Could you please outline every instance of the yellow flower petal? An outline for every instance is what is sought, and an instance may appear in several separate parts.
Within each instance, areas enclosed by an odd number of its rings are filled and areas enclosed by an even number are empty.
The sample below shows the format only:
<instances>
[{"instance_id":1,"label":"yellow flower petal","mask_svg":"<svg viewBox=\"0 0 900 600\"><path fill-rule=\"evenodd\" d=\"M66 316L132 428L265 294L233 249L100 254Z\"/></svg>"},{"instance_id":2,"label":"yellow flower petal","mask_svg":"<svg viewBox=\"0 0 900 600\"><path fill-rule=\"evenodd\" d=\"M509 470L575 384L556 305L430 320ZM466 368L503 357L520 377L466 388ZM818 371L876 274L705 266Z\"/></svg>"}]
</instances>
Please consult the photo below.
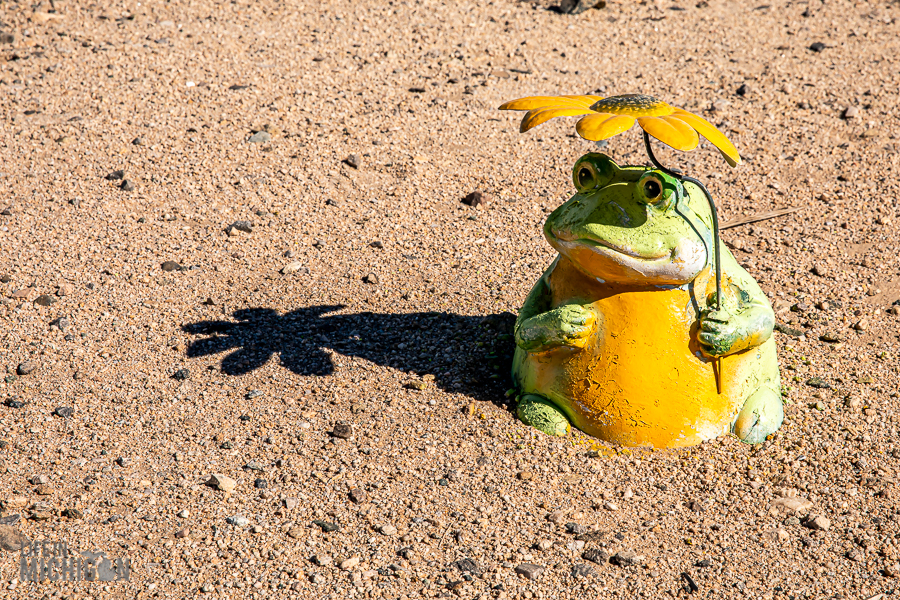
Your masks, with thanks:
<instances>
[{"instance_id":1,"label":"yellow flower petal","mask_svg":"<svg viewBox=\"0 0 900 600\"><path fill-rule=\"evenodd\" d=\"M620 115L613 115L605 113L587 115L579 120L575 127L580 136L588 140L597 141L611 137L627 130L634 124L635 118L630 116Z\"/></svg>"},{"instance_id":2,"label":"yellow flower petal","mask_svg":"<svg viewBox=\"0 0 900 600\"><path fill-rule=\"evenodd\" d=\"M582 107L586 108L596 101L593 96L533 96L519 99L507 102L499 107L500 110L528 110L557 107Z\"/></svg>"},{"instance_id":3,"label":"yellow flower petal","mask_svg":"<svg viewBox=\"0 0 900 600\"><path fill-rule=\"evenodd\" d=\"M705 119L681 109L676 109L674 115L692 127L701 135L718 148L730 166L734 167L741 163L740 155L734 145L729 141L727 137Z\"/></svg>"},{"instance_id":4,"label":"yellow flower petal","mask_svg":"<svg viewBox=\"0 0 900 600\"><path fill-rule=\"evenodd\" d=\"M552 107L554 108L534 109L528 112L523 119L520 126L520 132L525 132L553 118L561 116L574 116L594 113L587 107L582 108Z\"/></svg>"},{"instance_id":5,"label":"yellow flower petal","mask_svg":"<svg viewBox=\"0 0 900 600\"><path fill-rule=\"evenodd\" d=\"M637 119L639 125L650 135L677 150L684 151L690 151L697 147L699 140L697 132L686 123L670 116L661 117L641 117Z\"/></svg>"}]
</instances>

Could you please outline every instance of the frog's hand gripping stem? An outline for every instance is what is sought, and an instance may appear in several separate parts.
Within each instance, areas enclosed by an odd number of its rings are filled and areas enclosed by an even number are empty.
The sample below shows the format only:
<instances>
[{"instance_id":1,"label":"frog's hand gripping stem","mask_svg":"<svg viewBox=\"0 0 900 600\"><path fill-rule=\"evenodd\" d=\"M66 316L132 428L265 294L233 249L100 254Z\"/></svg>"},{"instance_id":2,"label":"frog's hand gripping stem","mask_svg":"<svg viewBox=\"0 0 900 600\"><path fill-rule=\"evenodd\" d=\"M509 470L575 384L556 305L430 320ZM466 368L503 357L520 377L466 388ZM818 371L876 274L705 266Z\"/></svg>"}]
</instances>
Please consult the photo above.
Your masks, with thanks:
<instances>
[{"instance_id":1,"label":"frog's hand gripping stem","mask_svg":"<svg viewBox=\"0 0 900 600\"><path fill-rule=\"evenodd\" d=\"M656 159L652 149L649 136L646 131L642 131L644 143L650 160L655 167L665 173L682 181L691 182L700 188L706 196L711 211L713 230L713 246L717 310L721 310L722 306L720 245L719 234L719 226L716 206L709 190L698 180L692 177L686 176L665 167ZM721 393L721 358L714 360L714 368L718 392Z\"/></svg>"}]
</instances>

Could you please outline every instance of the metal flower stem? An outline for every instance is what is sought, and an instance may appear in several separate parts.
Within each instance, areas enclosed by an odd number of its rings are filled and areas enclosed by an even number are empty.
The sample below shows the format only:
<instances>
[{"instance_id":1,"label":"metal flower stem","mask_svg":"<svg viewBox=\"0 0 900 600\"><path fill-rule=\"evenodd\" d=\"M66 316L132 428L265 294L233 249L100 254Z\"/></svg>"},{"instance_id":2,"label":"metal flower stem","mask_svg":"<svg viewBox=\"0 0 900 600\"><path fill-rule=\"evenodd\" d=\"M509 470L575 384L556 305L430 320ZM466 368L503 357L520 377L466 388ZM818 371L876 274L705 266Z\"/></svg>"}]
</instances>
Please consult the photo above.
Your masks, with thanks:
<instances>
[{"instance_id":1,"label":"metal flower stem","mask_svg":"<svg viewBox=\"0 0 900 600\"><path fill-rule=\"evenodd\" d=\"M643 139L651 163L659 170L679 180L693 183L700 188L706 197L711 211L713 228L713 247L716 289L716 308L719 312L722 307L720 254L719 225L716 206L711 194L702 182L692 177L686 176L665 167L658 161L653 153L648 133L643 131ZM715 374L718 394L722 392L721 381L721 357L714 359L715 367Z\"/></svg>"}]
</instances>

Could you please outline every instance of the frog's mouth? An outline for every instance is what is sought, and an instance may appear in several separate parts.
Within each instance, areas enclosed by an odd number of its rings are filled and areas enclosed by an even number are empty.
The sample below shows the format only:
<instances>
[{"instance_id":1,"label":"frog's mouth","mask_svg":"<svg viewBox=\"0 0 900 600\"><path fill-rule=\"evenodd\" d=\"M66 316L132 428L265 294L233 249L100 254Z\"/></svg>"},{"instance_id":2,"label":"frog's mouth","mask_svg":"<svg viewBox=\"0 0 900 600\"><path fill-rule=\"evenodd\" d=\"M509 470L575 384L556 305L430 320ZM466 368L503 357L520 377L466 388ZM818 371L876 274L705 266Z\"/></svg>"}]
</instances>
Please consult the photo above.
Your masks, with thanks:
<instances>
[{"instance_id":1,"label":"frog's mouth","mask_svg":"<svg viewBox=\"0 0 900 600\"><path fill-rule=\"evenodd\" d=\"M615 281L633 283L674 284L679 285L692 281L705 265L707 260L705 245L699 240L683 239L672 249L660 249L657 253L641 254L631 248L616 245L602 240L581 238L554 231L545 231L551 245L574 263L579 270L600 281Z\"/></svg>"}]
</instances>

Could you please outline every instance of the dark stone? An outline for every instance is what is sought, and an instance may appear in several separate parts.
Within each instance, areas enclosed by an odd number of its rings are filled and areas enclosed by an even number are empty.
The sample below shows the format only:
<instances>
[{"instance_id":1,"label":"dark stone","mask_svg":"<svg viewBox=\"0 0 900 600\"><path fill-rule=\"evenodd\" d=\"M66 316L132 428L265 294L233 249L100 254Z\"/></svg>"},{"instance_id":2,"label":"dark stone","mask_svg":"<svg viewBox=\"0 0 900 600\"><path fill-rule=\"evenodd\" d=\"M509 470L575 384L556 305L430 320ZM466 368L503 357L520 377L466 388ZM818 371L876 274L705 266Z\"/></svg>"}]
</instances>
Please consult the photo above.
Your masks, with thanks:
<instances>
[{"instance_id":1,"label":"dark stone","mask_svg":"<svg viewBox=\"0 0 900 600\"><path fill-rule=\"evenodd\" d=\"M220 446L221 449L233 449L234 447L233 443L229 441L224 441Z\"/></svg>"},{"instance_id":2,"label":"dark stone","mask_svg":"<svg viewBox=\"0 0 900 600\"><path fill-rule=\"evenodd\" d=\"M796 338L798 338L805 335L803 331L793 328L781 323L775 323L774 330L789 336Z\"/></svg>"},{"instance_id":3,"label":"dark stone","mask_svg":"<svg viewBox=\"0 0 900 600\"><path fill-rule=\"evenodd\" d=\"M34 300L34 304L40 306L48 307L55 303L56 299L51 296L46 294L42 294Z\"/></svg>"},{"instance_id":4,"label":"dark stone","mask_svg":"<svg viewBox=\"0 0 900 600\"><path fill-rule=\"evenodd\" d=\"M57 407L53 412L54 415L64 418L70 418L74 413L74 407L63 406L65 407Z\"/></svg>"},{"instance_id":5,"label":"dark stone","mask_svg":"<svg viewBox=\"0 0 900 600\"><path fill-rule=\"evenodd\" d=\"M267 488L267 482L266 480L261 478L257 478L254 482L254 487L258 489L263 489Z\"/></svg>"},{"instance_id":6,"label":"dark stone","mask_svg":"<svg viewBox=\"0 0 900 600\"><path fill-rule=\"evenodd\" d=\"M187 368L183 368L176 371L172 376L172 378L179 381L183 381L187 380L190 376L190 372Z\"/></svg>"},{"instance_id":7,"label":"dark stone","mask_svg":"<svg viewBox=\"0 0 900 600\"><path fill-rule=\"evenodd\" d=\"M479 565L471 558L463 558L451 564L464 573L471 573L474 575L480 575L484 572Z\"/></svg>"},{"instance_id":8,"label":"dark stone","mask_svg":"<svg viewBox=\"0 0 900 600\"><path fill-rule=\"evenodd\" d=\"M183 267L178 263L174 261L165 261L161 266L162 270L167 272L178 271L183 270Z\"/></svg>"},{"instance_id":9,"label":"dark stone","mask_svg":"<svg viewBox=\"0 0 900 600\"><path fill-rule=\"evenodd\" d=\"M599 564L604 564L608 562L610 557L609 553L603 549L591 548L582 553L582 557L586 560Z\"/></svg>"},{"instance_id":10,"label":"dark stone","mask_svg":"<svg viewBox=\"0 0 900 600\"><path fill-rule=\"evenodd\" d=\"M71 324L68 318L64 317L60 317L50 322L50 326L55 326L62 331L69 328Z\"/></svg>"},{"instance_id":11,"label":"dark stone","mask_svg":"<svg viewBox=\"0 0 900 600\"><path fill-rule=\"evenodd\" d=\"M83 519L83 512L76 508L66 508L62 513L63 516L72 519Z\"/></svg>"},{"instance_id":12,"label":"dark stone","mask_svg":"<svg viewBox=\"0 0 900 600\"><path fill-rule=\"evenodd\" d=\"M248 221L242 220L238 220L231 224L230 228L232 228L242 232L248 233L252 233L252 223Z\"/></svg>"},{"instance_id":13,"label":"dark stone","mask_svg":"<svg viewBox=\"0 0 900 600\"><path fill-rule=\"evenodd\" d=\"M354 154L350 154L344 161L347 165L355 169L359 169L361 165L361 159L358 155Z\"/></svg>"},{"instance_id":14,"label":"dark stone","mask_svg":"<svg viewBox=\"0 0 900 600\"><path fill-rule=\"evenodd\" d=\"M814 377L807 380L806 383L808 386L818 389L829 389L833 386L826 382L822 378Z\"/></svg>"},{"instance_id":15,"label":"dark stone","mask_svg":"<svg viewBox=\"0 0 900 600\"><path fill-rule=\"evenodd\" d=\"M232 91L238 91L246 89L248 89L251 87L250 85L234 84L228 87L228 89Z\"/></svg>"},{"instance_id":16,"label":"dark stone","mask_svg":"<svg viewBox=\"0 0 900 600\"><path fill-rule=\"evenodd\" d=\"M604 532L597 530L593 531L588 531L577 535L576 540L580 541L589 542L598 542L603 540L607 536Z\"/></svg>"},{"instance_id":17,"label":"dark stone","mask_svg":"<svg viewBox=\"0 0 900 600\"><path fill-rule=\"evenodd\" d=\"M809 49L815 52L819 52L823 51L826 47L825 43L819 42L815 42L809 46Z\"/></svg>"},{"instance_id":18,"label":"dark stone","mask_svg":"<svg viewBox=\"0 0 900 600\"><path fill-rule=\"evenodd\" d=\"M241 415L239 418L240 421L244 422L248 422L251 420L251 416L247 415Z\"/></svg>"},{"instance_id":19,"label":"dark stone","mask_svg":"<svg viewBox=\"0 0 900 600\"><path fill-rule=\"evenodd\" d=\"M0 44L13 44L15 41L15 35L10 32L0 32Z\"/></svg>"},{"instance_id":20,"label":"dark stone","mask_svg":"<svg viewBox=\"0 0 900 600\"><path fill-rule=\"evenodd\" d=\"M355 503L360 504L366 502L367 498L367 494L364 489L360 488L355 488L350 490L349 494L349 498Z\"/></svg>"},{"instance_id":21,"label":"dark stone","mask_svg":"<svg viewBox=\"0 0 900 600\"><path fill-rule=\"evenodd\" d=\"M323 532L328 533L333 532L340 531L340 526L334 523L318 520L314 520L312 524L319 526Z\"/></svg>"},{"instance_id":22,"label":"dark stone","mask_svg":"<svg viewBox=\"0 0 900 600\"><path fill-rule=\"evenodd\" d=\"M132 144L138 146L143 146L144 142L143 138L139 137L137 137L132 140Z\"/></svg>"},{"instance_id":23,"label":"dark stone","mask_svg":"<svg viewBox=\"0 0 900 600\"><path fill-rule=\"evenodd\" d=\"M36 370L39 366L36 361L26 361L20 364L19 364L16 371L19 376L25 376L30 374Z\"/></svg>"},{"instance_id":24,"label":"dark stone","mask_svg":"<svg viewBox=\"0 0 900 600\"><path fill-rule=\"evenodd\" d=\"M122 181L121 186L119 186L121 190L128 192L134 191L137 188L133 181L126 179Z\"/></svg>"},{"instance_id":25,"label":"dark stone","mask_svg":"<svg viewBox=\"0 0 900 600\"><path fill-rule=\"evenodd\" d=\"M482 206L486 205L489 201L484 193L476 190L472 192L465 196L462 200L463 203L469 206L475 207Z\"/></svg>"},{"instance_id":26,"label":"dark stone","mask_svg":"<svg viewBox=\"0 0 900 600\"><path fill-rule=\"evenodd\" d=\"M340 439L350 439L353 433L352 428L349 424L338 423L334 425L332 433L333 436Z\"/></svg>"},{"instance_id":27,"label":"dark stone","mask_svg":"<svg viewBox=\"0 0 900 600\"><path fill-rule=\"evenodd\" d=\"M130 464L130 460L128 458L124 457L118 457L115 462L121 467L126 467Z\"/></svg>"},{"instance_id":28,"label":"dark stone","mask_svg":"<svg viewBox=\"0 0 900 600\"><path fill-rule=\"evenodd\" d=\"M708 559L703 559L695 563L695 566L699 568L704 568L708 567L712 565L712 562Z\"/></svg>"},{"instance_id":29,"label":"dark stone","mask_svg":"<svg viewBox=\"0 0 900 600\"><path fill-rule=\"evenodd\" d=\"M631 566L643 564L644 557L631 551L620 551L610 558L610 563L620 566Z\"/></svg>"},{"instance_id":30,"label":"dark stone","mask_svg":"<svg viewBox=\"0 0 900 600\"><path fill-rule=\"evenodd\" d=\"M10 408L17 409L24 407L24 402L14 399L7 399L4 404Z\"/></svg>"},{"instance_id":31,"label":"dark stone","mask_svg":"<svg viewBox=\"0 0 900 600\"><path fill-rule=\"evenodd\" d=\"M108 174L104 179L111 181L120 180L124 179L125 174L124 170L117 170Z\"/></svg>"},{"instance_id":32,"label":"dark stone","mask_svg":"<svg viewBox=\"0 0 900 600\"><path fill-rule=\"evenodd\" d=\"M741 96L745 96L749 93L750 89L748 85L746 84L742 84L736 91L737 95Z\"/></svg>"},{"instance_id":33,"label":"dark stone","mask_svg":"<svg viewBox=\"0 0 900 600\"><path fill-rule=\"evenodd\" d=\"M578 535L582 534L587 533L587 527L578 523L570 522L565 525L567 533Z\"/></svg>"}]
</instances>

